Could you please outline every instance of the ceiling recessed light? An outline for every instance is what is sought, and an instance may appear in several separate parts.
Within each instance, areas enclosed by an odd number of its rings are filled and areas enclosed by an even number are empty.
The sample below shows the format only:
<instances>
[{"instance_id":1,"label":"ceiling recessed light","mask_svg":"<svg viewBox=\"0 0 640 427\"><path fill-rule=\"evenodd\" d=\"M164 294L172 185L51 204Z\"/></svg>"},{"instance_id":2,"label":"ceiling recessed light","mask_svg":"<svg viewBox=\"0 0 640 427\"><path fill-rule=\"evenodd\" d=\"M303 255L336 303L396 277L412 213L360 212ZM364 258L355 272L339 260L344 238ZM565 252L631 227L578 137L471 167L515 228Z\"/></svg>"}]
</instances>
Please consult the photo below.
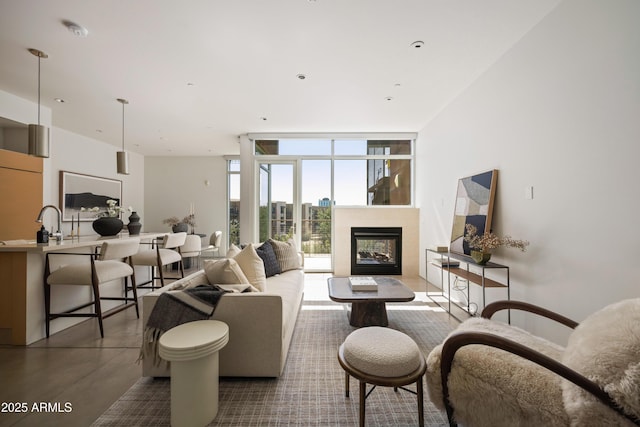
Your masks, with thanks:
<instances>
[{"instance_id":1,"label":"ceiling recessed light","mask_svg":"<svg viewBox=\"0 0 640 427\"><path fill-rule=\"evenodd\" d=\"M61 98L54 98L54 102L55 101L58 103L65 103L65 100Z\"/></svg>"},{"instance_id":2,"label":"ceiling recessed light","mask_svg":"<svg viewBox=\"0 0 640 427\"><path fill-rule=\"evenodd\" d=\"M189 82L188 81L187 86L195 86L195 84L191 82Z\"/></svg>"},{"instance_id":3,"label":"ceiling recessed light","mask_svg":"<svg viewBox=\"0 0 640 427\"><path fill-rule=\"evenodd\" d=\"M265 121L267 121L267 117L260 117L260 120Z\"/></svg>"},{"instance_id":4,"label":"ceiling recessed light","mask_svg":"<svg viewBox=\"0 0 640 427\"><path fill-rule=\"evenodd\" d=\"M303 80L306 79L306 75L304 74L297 74L296 76L299 80Z\"/></svg>"},{"instance_id":5,"label":"ceiling recessed light","mask_svg":"<svg viewBox=\"0 0 640 427\"><path fill-rule=\"evenodd\" d=\"M76 36L81 37L86 37L88 34L88 30L85 28L77 24L70 21L69 21L64 20L63 23L71 33L72 33Z\"/></svg>"},{"instance_id":6,"label":"ceiling recessed light","mask_svg":"<svg viewBox=\"0 0 640 427\"><path fill-rule=\"evenodd\" d=\"M422 48L424 46L424 42L422 41L416 41L410 44L411 47L418 49Z\"/></svg>"},{"instance_id":7,"label":"ceiling recessed light","mask_svg":"<svg viewBox=\"0 0 640 427\"><path fill-rule=\"evenodd\" d=\"M386 99L384 100L388 101L392 101L394 98L390 96L388 96L384 98Z\"/></svg>"}]
</instances>

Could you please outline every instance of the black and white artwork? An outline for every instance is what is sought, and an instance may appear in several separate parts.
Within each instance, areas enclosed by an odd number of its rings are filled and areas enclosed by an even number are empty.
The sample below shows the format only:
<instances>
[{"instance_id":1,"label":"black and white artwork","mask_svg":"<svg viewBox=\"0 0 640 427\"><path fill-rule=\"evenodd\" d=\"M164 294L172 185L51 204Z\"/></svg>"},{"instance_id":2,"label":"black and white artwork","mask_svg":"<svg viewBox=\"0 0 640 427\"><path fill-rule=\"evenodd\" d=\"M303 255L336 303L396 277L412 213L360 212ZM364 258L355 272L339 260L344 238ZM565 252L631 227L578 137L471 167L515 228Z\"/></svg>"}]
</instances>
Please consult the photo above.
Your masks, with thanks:
<instances>
[{"instance_id":1,"label":"black and white artwork","mask_svg":"<svg viewBox=\"0 0 640 427\"><path fill-rule=\"evenodd\" d=\"M107 200L115 200L120 205L122 194L122 182L118 180L64 171L60 171L60 204L63 217L63 221L71 221L72 219L84 221L93 221L100 212L106 212L108 207ZM88 211L97 207L98 211Z\"/></svg>"}]
</instances>

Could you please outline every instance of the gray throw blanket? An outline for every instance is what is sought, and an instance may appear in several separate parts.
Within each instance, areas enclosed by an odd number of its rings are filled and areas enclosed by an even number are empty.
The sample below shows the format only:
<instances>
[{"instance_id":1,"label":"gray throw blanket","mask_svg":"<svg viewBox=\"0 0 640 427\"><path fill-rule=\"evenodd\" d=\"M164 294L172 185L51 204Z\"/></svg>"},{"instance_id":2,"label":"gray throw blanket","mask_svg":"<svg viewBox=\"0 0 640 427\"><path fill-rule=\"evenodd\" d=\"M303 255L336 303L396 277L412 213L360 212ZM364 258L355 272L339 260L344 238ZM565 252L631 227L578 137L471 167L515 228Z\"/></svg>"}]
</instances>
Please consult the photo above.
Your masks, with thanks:
<instances>
[{"instance_id":1,"label":"gray throw blanket","mask_svg":"<svg viewBox=\"0 0 640 427\"><path fill-rule=\"evenodd\" d=\"M160 336L170 329L184 323L200 320L205 320L211 317L221 296L227 292L216 286L200 285L194 288L183 290L165 292L160 295L148 319L143 336L143 341L138 361L142 360L145 354L152 356L154 365L158 366L164 361L159 357L158 348Z\"/></svg>"}]
</instances>

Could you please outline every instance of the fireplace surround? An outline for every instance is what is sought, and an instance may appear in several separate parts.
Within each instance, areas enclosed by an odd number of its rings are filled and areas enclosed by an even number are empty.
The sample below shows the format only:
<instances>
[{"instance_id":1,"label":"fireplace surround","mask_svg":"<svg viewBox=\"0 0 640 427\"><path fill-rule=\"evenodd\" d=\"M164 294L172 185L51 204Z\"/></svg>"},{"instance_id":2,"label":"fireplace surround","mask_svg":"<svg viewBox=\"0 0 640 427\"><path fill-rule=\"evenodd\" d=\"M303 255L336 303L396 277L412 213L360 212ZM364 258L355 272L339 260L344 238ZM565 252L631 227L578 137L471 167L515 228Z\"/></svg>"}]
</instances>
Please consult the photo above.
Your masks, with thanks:
<instances>
[{"instance_id":1,"label":"fireplace surround","mask_svg":"<svg viewBox=\"0 0 640 427\"><path fill-rule=\"evenodd\" d=\"M351 227L351 275L402 275L402 227Z\"/></svg>"}]
</instances>

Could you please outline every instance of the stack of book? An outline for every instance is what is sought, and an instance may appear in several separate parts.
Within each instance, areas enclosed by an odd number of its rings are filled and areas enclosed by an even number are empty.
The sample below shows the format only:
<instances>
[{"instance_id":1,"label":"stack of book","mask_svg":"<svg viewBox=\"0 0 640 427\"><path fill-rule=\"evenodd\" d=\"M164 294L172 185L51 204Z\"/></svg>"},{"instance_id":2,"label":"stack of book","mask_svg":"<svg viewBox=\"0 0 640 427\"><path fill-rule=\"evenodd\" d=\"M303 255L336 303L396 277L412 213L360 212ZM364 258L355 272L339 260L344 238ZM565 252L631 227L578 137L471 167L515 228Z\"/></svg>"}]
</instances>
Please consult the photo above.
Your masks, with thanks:
<instances>
[{"instance_id":1,"label":"stack of book","mask_svg":"<svg viewBox=\"0 0 640 427\"><path fill-rule=\"evenodd\" d=\"M456 260L448 258L433 259L432 263L440 267L458 267L460 264L460 262Z\"/></svg>"},{"instance_id":2,"label":"stack of book","mask_svg":"<svg viewBox=\"0 0 640 427\"><path fill-rule=\"evenodd\" d=\"M377 291L379 285L375 281L373 277L358 276L360 277L350 277L349 279L352 292L353 291Z\"/></svg>"}]
</instances>

